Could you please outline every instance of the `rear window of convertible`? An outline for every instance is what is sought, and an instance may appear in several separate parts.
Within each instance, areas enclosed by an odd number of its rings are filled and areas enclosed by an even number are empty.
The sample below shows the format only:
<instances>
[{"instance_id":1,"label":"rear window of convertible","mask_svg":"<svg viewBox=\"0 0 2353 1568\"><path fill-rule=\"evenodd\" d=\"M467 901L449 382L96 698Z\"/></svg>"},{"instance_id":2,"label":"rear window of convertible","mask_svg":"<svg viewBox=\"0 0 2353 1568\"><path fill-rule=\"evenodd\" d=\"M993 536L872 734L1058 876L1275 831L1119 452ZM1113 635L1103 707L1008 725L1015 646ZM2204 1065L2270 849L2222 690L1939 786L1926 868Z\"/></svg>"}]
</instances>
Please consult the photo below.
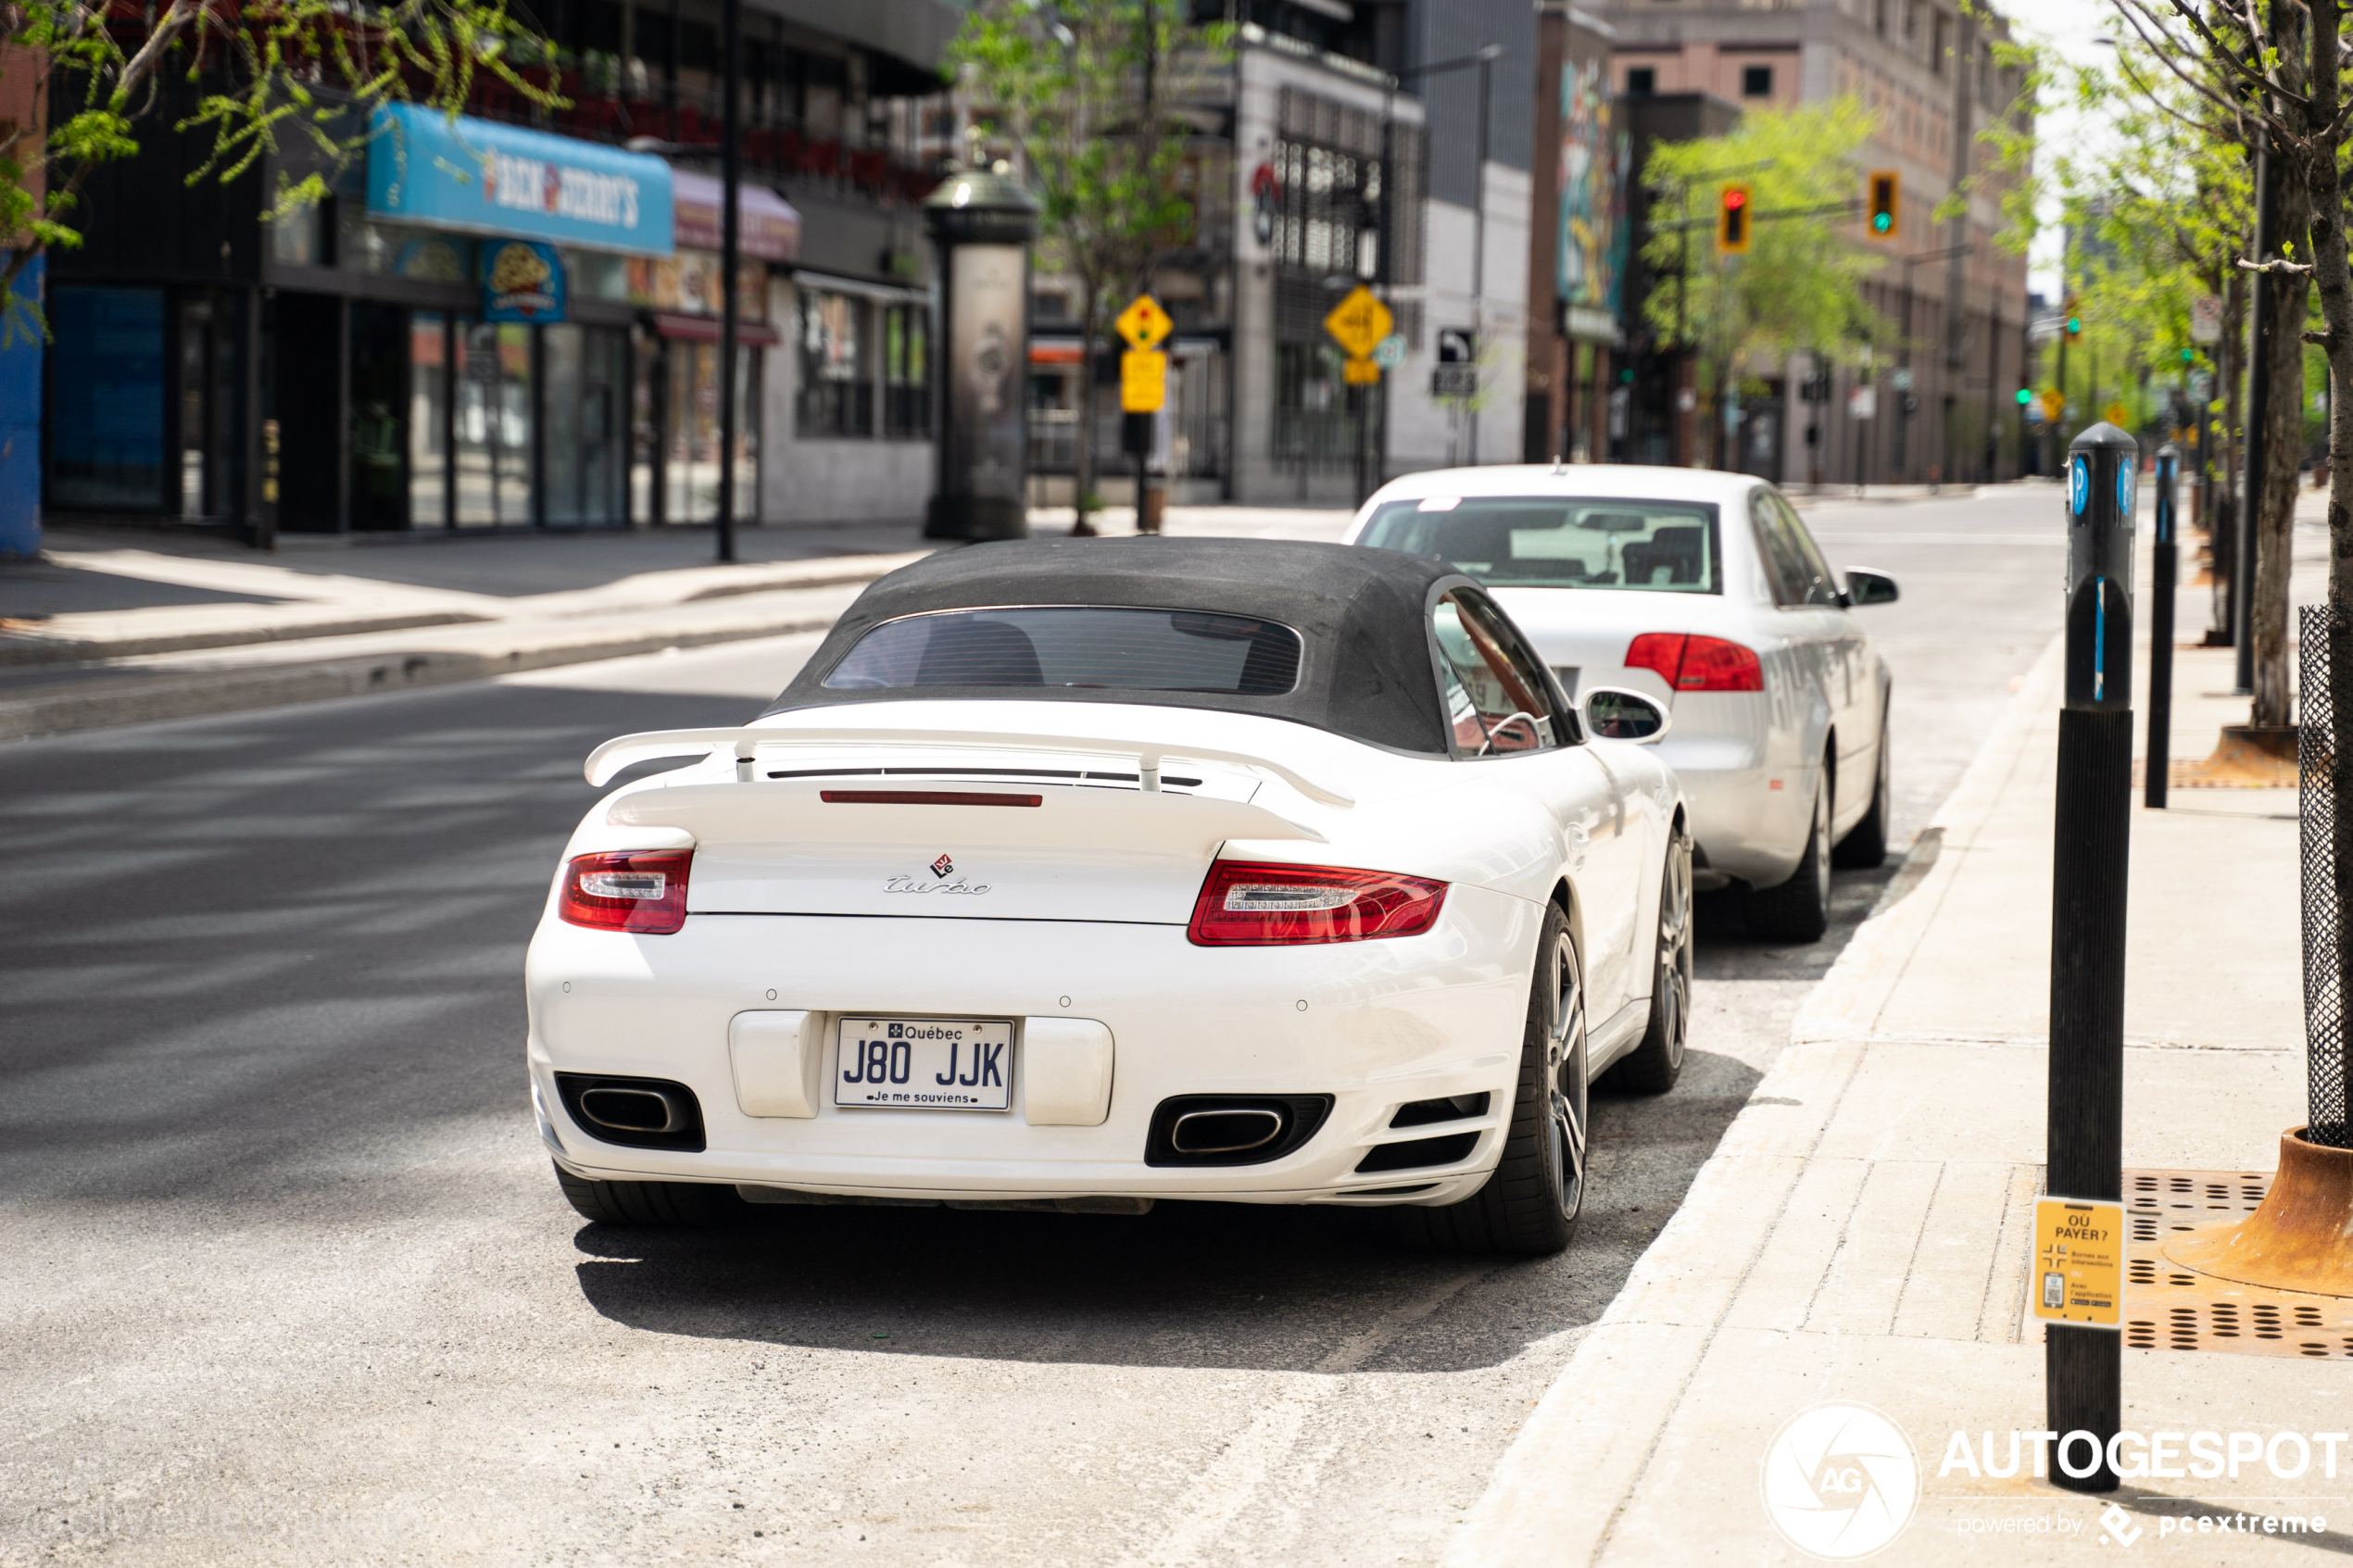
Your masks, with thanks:
<instances>
[{"instance_id":1,"label":"rear window of convertible","mask_svg":"<svg viewBox=\"0 0 2353 1568\"><path fill-rule=\"evenodd\" d=\"M1201 611L1110 607L1013 607L941 611L889 621L865 633L824 681L826 689L891 689L934 687L1076 687L1277 696L1292 692L1298 678L1302 644L1296 631L1277 622Z\"/></svg>"}]
</instances>

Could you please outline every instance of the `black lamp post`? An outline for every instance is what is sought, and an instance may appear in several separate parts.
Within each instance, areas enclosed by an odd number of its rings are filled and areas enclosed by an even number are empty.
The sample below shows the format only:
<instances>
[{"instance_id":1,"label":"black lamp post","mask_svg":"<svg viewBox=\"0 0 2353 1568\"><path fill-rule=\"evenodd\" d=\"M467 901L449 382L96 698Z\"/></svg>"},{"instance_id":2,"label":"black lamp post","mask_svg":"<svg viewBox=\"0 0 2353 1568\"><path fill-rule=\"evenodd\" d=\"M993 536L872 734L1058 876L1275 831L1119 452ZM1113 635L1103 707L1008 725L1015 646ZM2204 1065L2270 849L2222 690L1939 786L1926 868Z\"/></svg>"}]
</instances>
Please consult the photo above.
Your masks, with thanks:
<instances>
[{"instance_id":1,"label":"black lamp post","mask_svg":"<svg viewBox=\"0 0 2353 1568\"><path fill-rule=\"evenodd\" d=\"M951 174L925 202L925 228L939 250L938 336L935 361L940 368L937 483L927 508L925 538L979 541L1026 537L1027 396L1029 245L1037 232L1038 203L1020 183L996 171Z\"/></svg>"}]
</instances>

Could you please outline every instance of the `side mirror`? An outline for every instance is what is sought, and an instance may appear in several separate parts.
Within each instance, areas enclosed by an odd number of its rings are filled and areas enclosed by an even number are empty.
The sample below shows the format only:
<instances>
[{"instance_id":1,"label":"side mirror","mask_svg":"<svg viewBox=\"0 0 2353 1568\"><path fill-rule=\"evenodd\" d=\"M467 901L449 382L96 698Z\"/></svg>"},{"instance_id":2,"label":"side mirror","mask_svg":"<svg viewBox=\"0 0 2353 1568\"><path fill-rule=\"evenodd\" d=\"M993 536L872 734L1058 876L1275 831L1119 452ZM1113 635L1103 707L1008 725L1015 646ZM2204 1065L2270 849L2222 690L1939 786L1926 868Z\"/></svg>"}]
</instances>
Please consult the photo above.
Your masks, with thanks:
<instances>
[{"instance_id":1,"label":"side mirror","mask_svg":"<svg viewBox=\"0 0 2353 1568\"><path fill-rule=\"evenodd\" d=\"M1593 686L1580 695L1579 707L1588 733L1597 737L1649 744L1660 740L1671 724L1667 711L1651 697L1627 688L1611 686Z\"/></svg>"},{"instance_id":2,"label":"side mirror","mask_svg":"<svg viewBox=\"0 0 2353 1568\"><path fill-rule=\"evenodd\" d=\"M1896 602L1900 596L1898 585L1894 578L1883 572L1869 569L1853 568L1846 572L1848 600L1856 607Z\"/></svg>"}]
</instances>

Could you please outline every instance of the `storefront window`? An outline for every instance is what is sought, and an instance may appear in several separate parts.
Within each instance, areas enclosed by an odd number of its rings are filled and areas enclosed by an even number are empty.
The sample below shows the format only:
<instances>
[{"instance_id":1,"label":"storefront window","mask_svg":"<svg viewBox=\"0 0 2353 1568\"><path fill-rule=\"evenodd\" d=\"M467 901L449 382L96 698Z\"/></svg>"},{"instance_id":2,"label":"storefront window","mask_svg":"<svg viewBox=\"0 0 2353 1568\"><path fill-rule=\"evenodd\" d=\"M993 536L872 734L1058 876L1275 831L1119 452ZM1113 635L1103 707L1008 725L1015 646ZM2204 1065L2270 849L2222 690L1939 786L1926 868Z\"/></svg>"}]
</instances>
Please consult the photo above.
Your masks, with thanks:
<instances>
[{"instance_id":1,"label":"storefront window","mask_svg":"<svg viewBox=\"0 0 2353 1568\"><path fill-rule=\"evenodd\" d=\"M447 521L449 393L447 319L441 313L415 312L410 318L409 521L412 528L442 527Z\"/></svg>"},{"instance_id":2,"label":"storefront window","mask_svg":"<svg viewBox=\"0 0 2353 1568\"><path fill-rule=\"evenodd\" d=\"M56 287L49 292L48 315L51 332L48 501L60 508L157 511L165 506L165 302L162 289Z\"/></svg>"},{"instance_id":3,"label":"storefront window","mask_svg":"<svg viewBox=\"0 0 2353 1568\"><path fill-rule=\"evenodd\" d=\"M873 384L864 352L866 302L854 296L808 288L801 293L800 377L796 424L801 436L870 436L873 433Z\"/></svg>"},{"instance_id":4,"label":"storefront window","mask_svg":"<svg viewBox=\"0 0 2353 1568\"><path fill-rule=\"evenodd\" d=\"M662 519L667 522L701 522L715 520L721 457L718 423L718 344L672 339L664 345L669 369L664 451ZM742 521L757 518L757 437L760 397L759 350L739 347L736 363L738 428L736 450L736 517Z\"/></svg>"},{"instance_id":5,"label":"storefront window","mask_svg":"<svg viewBox=\"0 0 2353 1568\"><path fill-rule=\"evenodd\" d=\"M512 526L532 523L533 389L531 328L518 324L498 324L464 320L456 334L455 393L456 521L459 526Z\"/></svg>"},{"instance_id":6,"label":"storefront window","mask_svg":"<svg viewBox=\"0 0 2353 1568\"><path fill-rule=\"evenodd\" d=\"M930 433L930 395L927 345L928 307L920 304L887 307L884 314L885 403L885 435L889 437L923 438Z\"/></svg>"},{"instance_id":7,"label":"storefront window","mask_svg":"<svg viewBox=\"0 0 2353 1568\"><path fill-rule=\"evenodd\" d=\"M547 483L545 518L551 524L593 524L623 521L623 445L621 421L627 365L627 339L621 330L557 324L544 329L544 397Z\"/></svg>"}]
</instances>

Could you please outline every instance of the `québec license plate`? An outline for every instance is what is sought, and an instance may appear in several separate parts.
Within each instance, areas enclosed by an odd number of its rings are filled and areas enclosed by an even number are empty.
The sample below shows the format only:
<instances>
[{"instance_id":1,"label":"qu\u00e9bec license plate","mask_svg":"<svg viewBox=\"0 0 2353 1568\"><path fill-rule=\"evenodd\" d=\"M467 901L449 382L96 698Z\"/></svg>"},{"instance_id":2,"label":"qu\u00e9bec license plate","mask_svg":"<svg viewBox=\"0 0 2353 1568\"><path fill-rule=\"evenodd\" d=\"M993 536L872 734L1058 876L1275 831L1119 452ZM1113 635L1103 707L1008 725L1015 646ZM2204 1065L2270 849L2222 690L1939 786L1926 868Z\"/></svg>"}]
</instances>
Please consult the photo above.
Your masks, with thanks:
<instances>
[{"instance_id":1,"label":"qu\u00e9bec license plate","mask_svg":"<svg viewBox=\"0 0 2353 1568\"><path fill-rule=\"evenodd\" d=\"M832 1101L839 1106L994 1110L1010 1110L1012 1023L1005 1022L844 1018L839 1024Z\"/></svg>"}]
</instances>

